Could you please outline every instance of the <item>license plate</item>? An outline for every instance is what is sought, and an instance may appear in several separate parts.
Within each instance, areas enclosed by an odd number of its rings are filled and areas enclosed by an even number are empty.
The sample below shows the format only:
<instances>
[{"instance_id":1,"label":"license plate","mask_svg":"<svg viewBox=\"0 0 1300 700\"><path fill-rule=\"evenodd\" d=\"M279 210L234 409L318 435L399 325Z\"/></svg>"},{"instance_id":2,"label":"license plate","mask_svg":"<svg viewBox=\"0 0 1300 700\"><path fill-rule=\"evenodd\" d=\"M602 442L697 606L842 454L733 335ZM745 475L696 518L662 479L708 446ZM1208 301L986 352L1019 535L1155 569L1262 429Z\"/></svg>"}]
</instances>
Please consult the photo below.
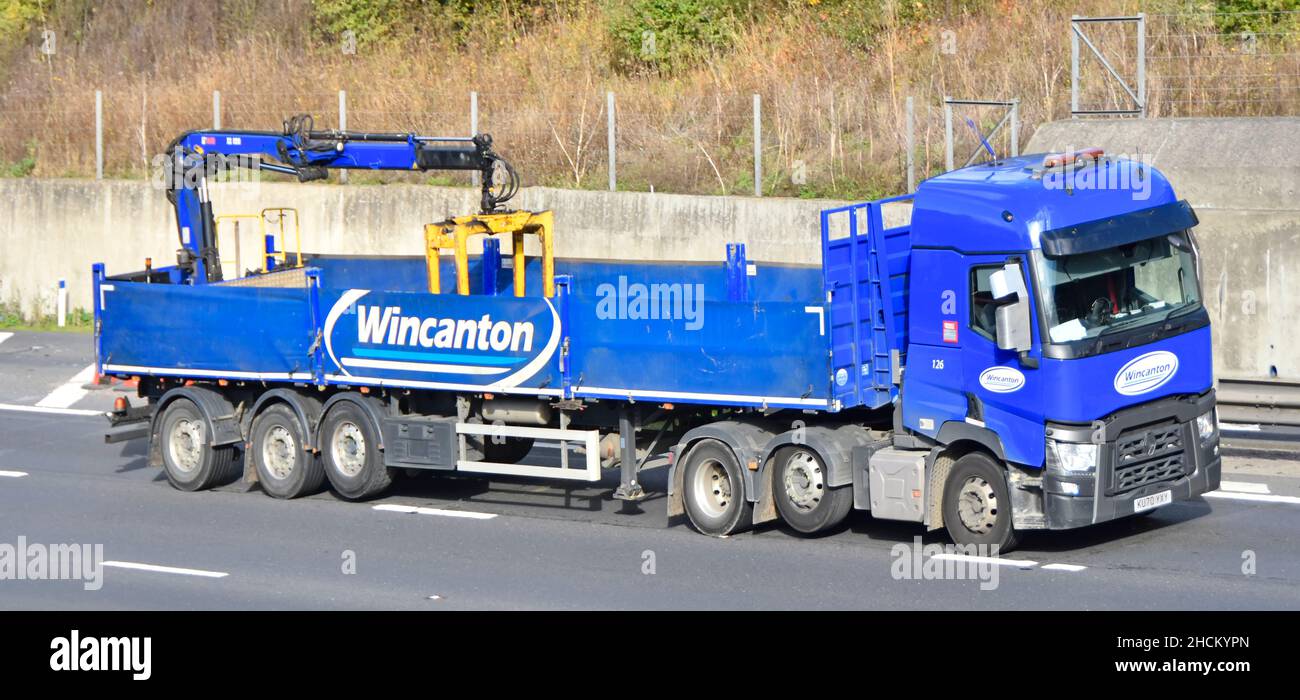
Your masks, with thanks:
<instances>
[{"instance_id":1,"label":"license plate","mask_svg":"<svg viewBox=\"0 0 1300 700\"><path fill-rule=\"evenodd\" d=\"M1172 492L1167 490L1133 500L1135 514L1146 511L1172 502Z\"/></svg>"}]
</instances>

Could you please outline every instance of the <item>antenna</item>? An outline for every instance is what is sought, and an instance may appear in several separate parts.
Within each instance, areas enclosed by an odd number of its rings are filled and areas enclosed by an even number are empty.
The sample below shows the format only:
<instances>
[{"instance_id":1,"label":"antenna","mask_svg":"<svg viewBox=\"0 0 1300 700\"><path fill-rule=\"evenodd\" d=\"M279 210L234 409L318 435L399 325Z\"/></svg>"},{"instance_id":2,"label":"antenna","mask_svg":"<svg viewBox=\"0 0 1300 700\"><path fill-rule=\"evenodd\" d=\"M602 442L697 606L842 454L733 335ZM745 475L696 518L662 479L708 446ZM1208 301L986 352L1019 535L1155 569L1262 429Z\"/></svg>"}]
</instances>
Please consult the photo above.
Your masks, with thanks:
<instances>
[{"instance_id":1,"label":"antenna","mask_svg":"<svg viewBox=\"0 0 1300 700\"><path fill-rule=\"evenodd\" d=\"M999 158L989 143L977 127L971 118L967 117L965 121L968 126L976 136L985 150L989 153L990 157L995 161Z\"/></svg>"}]
</instances>

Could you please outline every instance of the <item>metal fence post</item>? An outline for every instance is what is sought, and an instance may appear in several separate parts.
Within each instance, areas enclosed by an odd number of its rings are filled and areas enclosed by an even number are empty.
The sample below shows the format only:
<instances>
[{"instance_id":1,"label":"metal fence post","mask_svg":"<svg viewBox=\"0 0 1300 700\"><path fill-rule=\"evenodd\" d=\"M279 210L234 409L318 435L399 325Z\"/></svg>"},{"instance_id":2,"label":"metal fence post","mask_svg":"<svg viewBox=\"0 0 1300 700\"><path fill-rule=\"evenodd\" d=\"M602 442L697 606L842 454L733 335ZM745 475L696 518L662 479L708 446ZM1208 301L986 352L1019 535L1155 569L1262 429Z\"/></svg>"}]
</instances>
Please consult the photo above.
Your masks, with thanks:
<instances>
[{"instance_id":1,"label":"metal fence post","mask_svg":"<svg viewBox=\"0 0 1300 700\"><path fill-rule=\"evenodd\" d=\"M907 186L907 193L915 192L914 126L914 98L910 96L905 100L906 112L905 127Z\"/></svg>"},{"instance_id":2,"label":"metal fence post","mask_svg":"<svg viewBox=\"0 0 1300 700\"><path fill-rule=\"evenodd\" d=\"M219 90L213 90L213 103L212 107L213 111L213 129L222 129L221 118L221 96Z\"/></svg>"},{"instance_id":3,"label":"metal fence post","mask_svg":"<svg viewBox=\"0 0 1300 700\"><path fill-rule=\"evenodd\" d=\"M1138 54L1137 67L1137 85L1140 113L1140 117L1147 117L1146 83L1145 59L1146 55L1145 13L1138 13L1137 18L1137 50Z\"/></svg>"},{"instance_id":4,"label":"metal fence post","mask_svg":"<svg viewBox=\"0 0 1300 700\"><path fill-rule=\"evenodd\" d=\"M1019 98L1015 98L1012 102L1010 110L1010 153L1013 158L1019 156L1019 146L1018 142L1019 136Z\"/></svg>"},{"instance_id":5,"label":"metal fence post","mask_svg":"<svg viewBox=\"0 0 1300 700\"><path fill-rule=\"evenodd\" d=\"M608 183L609 191L616 191L616 128L615 105L615 96L613 91L607 91L607 139L608 161Z\"/></svg>"},{"instance_id":6,"label":"metal fence post","mask_svg":"<svg viewBox=\"0 0 1300 700\"><path fill-rule=\"evenodd\" d=\"M339 90L338 95L338 122L340 131L345 131L347 128L346 90ZM348 172L345 170L340 170L339 175L339 180L340 184L347 184L348 180Z\"/></svg>"},{"instance_id":7,"label":"metal fence post","mask_svg":"<svg viewBox=\"0 0 1300 700\"><path fill-rule=\"evenodd\" d=\"M945 95L944 100L945 140L945 172L953 170L953 151L952 108L949 97Z\"/></svg>"},{"instance_id":8,"label":"metal fence post","mask_svg":"<svg viewBox=\"0 0 1300 700\"><path fill-rule=\"evenodd\" d=\"M761 123L761 98L759 94L753 94L753 103L754 181L754 197L761 197L763 188L762 183L762 146Z\"/></svg>"},{"instance_id":9,"label":"metal fence post","mask_svg":"<svg viewBox=\"0 0 1300 700\"><path fill-rule=\"evenodd\" d=\"M95 90L95 135L96 180L103 180L104 151L103 146L103 102L101 90Z\"/></svg>"},{"instance_id":10,"label":"metal fence post","mask_svg":"<svg viewBox=\"0 0 1300 700\"><path fill-rule=\"evenodd\" d=\"M478 125L478 93L474 91L469 92L470 104L470 137L477 136L479 130ZM474 187L480 187L480 173L477 171L471 171L471 181Z\"/></svg>"},{"instance_id":11,"label":"metal fence post","mask_svg":"<svg viewBox=\"0 0 1300 700\"><path fill-rule=\"evenodd\" d=\"M1070 27L1071 51L1071 117L1076 119L1079 106L1079 45L1078 26L1076 22L1078 15L1072 15Z\"/></svg>"}]
</instances>

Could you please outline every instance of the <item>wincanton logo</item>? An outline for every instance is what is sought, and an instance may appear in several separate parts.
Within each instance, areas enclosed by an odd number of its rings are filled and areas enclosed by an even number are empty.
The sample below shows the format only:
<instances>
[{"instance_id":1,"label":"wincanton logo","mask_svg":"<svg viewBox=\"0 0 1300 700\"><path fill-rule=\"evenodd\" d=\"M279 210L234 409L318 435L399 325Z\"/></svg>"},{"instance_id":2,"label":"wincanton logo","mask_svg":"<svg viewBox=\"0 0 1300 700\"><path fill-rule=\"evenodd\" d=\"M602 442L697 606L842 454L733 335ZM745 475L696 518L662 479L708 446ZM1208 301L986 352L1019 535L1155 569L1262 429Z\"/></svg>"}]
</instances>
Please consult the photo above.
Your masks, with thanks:
<instances>
[{"instance_id":1,"label":"wincanton logo","mask_svg":"<svg viewBox=\"0 0 1300 700\"><path fill-rule=\"evenodd\" d=\"M431 379L508 390L539 374L556 354L562 329L554 306L546 299L497 299L481 297L443 297L406 293L388 293L354 289L345 291L329 310L323 329L325 351L343 376L372 381L393 379L399 382L427 382ZM448 375L443 378L415 375ZM546 380L549 375L542 373L538 380ZM509 320L498 318L508 312Z\"/></svg>"},{"instance_id":2,"label":"wincanton logo","mask_svg":"<svg viewBox=\"0 0 1300 700\"><path fill-rule=\"evenodd\" d=\"M535 326L528 322L492 321L490 314L485 314L479 319L444 319L401 316L401 307L358 306L356 311L359 342L366 343L477 350L501 352L505 350L531 352Z\"/></svg>"},{"instance_id":3,"label":"wincanton logo","mask_svg":"<svg viewBox=\"0 0 1300 700\"><path fill-rule=\"evenodd\" d=\"M1179 367L1178 357L1169 351L1154 351L1135 358L1120 368L1114 379L1114 388L1120 394L1130 396L1148 393L1163 385L1173 378Z\"/></svg>"},{"instance_id":4,"label":"wincanton logo","mask_svg":"<svg viewBox=\"0 0 1300 700\"><path fill-rule=\"evenodd\" d=\"M1003 366L996 366L984 370L979 377L979 384L987 390L996 393L1008 393L1016 391L1024 385L1025 379L1023 373L1011 367Z\"/></svg>"}]
</instances>

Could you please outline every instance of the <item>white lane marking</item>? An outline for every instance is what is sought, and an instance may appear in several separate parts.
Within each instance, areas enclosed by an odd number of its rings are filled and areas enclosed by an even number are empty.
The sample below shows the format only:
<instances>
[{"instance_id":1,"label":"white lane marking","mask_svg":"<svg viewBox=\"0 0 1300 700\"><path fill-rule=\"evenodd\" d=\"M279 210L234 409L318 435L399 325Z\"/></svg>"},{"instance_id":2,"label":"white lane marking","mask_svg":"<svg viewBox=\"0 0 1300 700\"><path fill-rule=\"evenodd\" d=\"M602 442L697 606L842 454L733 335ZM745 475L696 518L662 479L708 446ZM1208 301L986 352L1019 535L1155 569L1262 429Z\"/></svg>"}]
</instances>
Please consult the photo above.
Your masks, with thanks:
<instances>
[{"instance_id":1,"label":"white lane marking","mask_svg":"<svg viewBox=\"0 0 1300 700\"><path fill-rule=\"evenodd\" d=\"M2 343L15 335L11 332L0 332L0 343Z\"/></svg>"},{"instance_id":2,"label":"white lane marking","mask_svg":"<svg viewBox=\"0 0 1300 700\"><path fill-rule=\"evenodd\" d=\"M1291 504L1300 505L1300 497L1296 497L1275 495L1248 493L1234 493L1219 491L1204 493L1205 497L1222 499L1246 501Z\"/></svg>"},{"instance_id":3,"label":"white lane marking","mask_svg":"<svg viewBox=\"0 0 1300 700\"><path fill-rule=\"evenodd\" d=\"M88 391L82 386L94 379L95 365L91 364L79 372L62 385L56 388L36 404L40 407L53 408L68 408L86 396Z\"/></svg>"},{"instance_id":4,"label":"white lane marking","mask_svg":"<svg viewBox=\"0 0 1300 700\"><path fill-rule=\"evenodd\" d=\"M17 478L28 476L27 472L20 471L6 470L0 470L0 477L4 477Z\"/></svg>"},{"instance_id":5,"label":"white lane marking","mask_svg":"<svg viewBox=\"0 0 1300 700\"><path fill-rule=\"evenodd\" d=\"M1258 432L1262 430L1261 425L1257 424L1247 424L1224 422L1220 421L1220 429L1225 430L1243 432L1241 431Z\"/></svg>"},{"instance_id":6,"label":"white lane marking","mask_svg":"<svg viewBox=\"0 0 1300 700\"><path fill-rule=\"evenodd\" d=\"M391 504L373 505L373 510L399 513L429 515L485 520L495 518L498 514L452 510Z\"/></svg>"},{"instance_id":7,"label":"white lane marking","mask_svg":"<svg viewBox=\"0 0 1300 700\"><path fill-rule=\"evenodd\" d=\"M970 562L975 563L989 563L1004 566L1011 566L1019 568L1032 568L1038 565L1037 561L1007 559L999 557L990 557L949 553L941 553L931 556L932 559Z\"/></svg>"},{"instance_id":8,"label":"white lane marking","mask_svg":"<svg viewBox=\"0 0 1300 700\"><path fill-rule=\"evenodd\" d=\"M1221 481L1220 490L1228 492L1263 494L1270 494L1270 489L1267 484L1252 482Z\"/></svg>"},{"instance_id":9,"label":"white lane marking","mask_svg":"<svg viewBox=\"0 0 1300 700\"><path fill-rule=\"evenodd\" d=\"M223 578L229 575L227 572L211 571L187 568L156 565L143 563L120 561L105 561L100 564L107 567L146 571L150 572L194 576L212 578Z\"/></svg>"},{"instance_id":10,"label":"white lane marking","mask_svg":"<svg viewBox=\"0 0 1300 700\"><path fill-rule=\"evenodd\" d=\"M0 403L0 410L37 413L68 415L87 416L104 416L106 412L86 409L58 408L9 404Z\"/></svg>"},{"instance_id":11,"label":"white lane marking","mask_svg":"<svg viewBox=\"0 0 1300 700\"><path fill-rule=\"evenodd\" d=\"M1041 570L1047 570L1071 572L1077 572L1085 570L1087 566L1058 563L1054 563L1041 566Z\"/></svg>"}]
</instances>

